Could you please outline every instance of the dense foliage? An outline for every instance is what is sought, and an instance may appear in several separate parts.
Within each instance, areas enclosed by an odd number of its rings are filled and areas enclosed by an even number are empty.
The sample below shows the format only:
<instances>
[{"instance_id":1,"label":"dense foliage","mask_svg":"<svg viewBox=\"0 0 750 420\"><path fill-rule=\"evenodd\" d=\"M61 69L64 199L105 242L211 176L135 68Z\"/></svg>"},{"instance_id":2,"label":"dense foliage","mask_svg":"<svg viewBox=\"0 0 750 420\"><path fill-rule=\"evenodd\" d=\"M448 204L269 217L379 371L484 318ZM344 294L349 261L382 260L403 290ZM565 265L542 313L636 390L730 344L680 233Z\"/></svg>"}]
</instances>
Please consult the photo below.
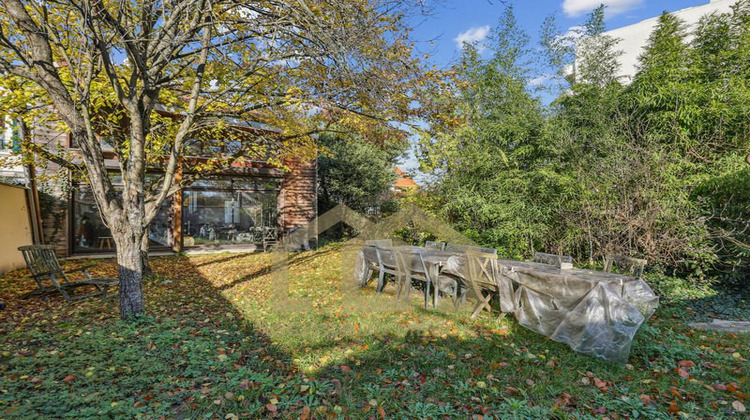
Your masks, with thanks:
<instances>
[{"instance_id":1,"label":"dense foliage","mask_svg":"<svg viewBox=\"0 0 750 420\"><path fill-rule=\"evenodd\" d=\"M494 35L493 56L483 60L471 45L465 46L463 59L456 69L462 76L449 90L457 105L452 115L463 123L456 129L433 120L433 130L420 142L423 167L435 176L433 208L479 242L499 247L508 256L520 256L543 250L574 255L580 262L596 262L609 252L646 257L655 265L700 277L717 270L739 276L749 261L750 172L744 162L750 145L750 1L742 0L729 13L705 16L690 34L684 22L669 14L662 15L643 52L637 74L629 81L618 78L617 41L604 33L603 6L592 13L574 47L570 38L554 35L549 18L542 37L548 65L576 69L562 79L565 88L548 107L534 97L529 88L534 69L527 37L516 26L512 8L508 9ZM575 57L575 67L567 61Z\"/></svg>"},{"instance_id":2,"label":"dense foliage","mask_svg":"<svg viewBox=\"0 0 750 420\"><path fill-rule=\"evenodd\" d=\"M350 208L362 213L367 213L378 210L384 199L388 197L391 186L396 176L394 166L398 157L402 154L404 142L380 145L359 141L352 141L335 135L322 135L319 142L323 149L318 159L318 176L319 180L318 201L319 213L321 214L339 204L345 204Z\"/></svg>"}]
</instances>

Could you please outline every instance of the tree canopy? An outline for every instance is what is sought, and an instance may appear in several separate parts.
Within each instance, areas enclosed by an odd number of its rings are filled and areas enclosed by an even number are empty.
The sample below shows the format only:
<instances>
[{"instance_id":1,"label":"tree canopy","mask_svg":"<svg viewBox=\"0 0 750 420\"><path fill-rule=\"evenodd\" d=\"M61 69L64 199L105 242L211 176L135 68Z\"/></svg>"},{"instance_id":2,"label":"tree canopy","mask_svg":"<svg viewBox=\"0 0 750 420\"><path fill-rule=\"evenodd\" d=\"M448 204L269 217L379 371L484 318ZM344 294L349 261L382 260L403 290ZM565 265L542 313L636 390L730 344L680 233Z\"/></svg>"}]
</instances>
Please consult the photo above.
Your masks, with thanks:
<instances>
[{"instance_id":1,"label":"tree canopy","mask_svg":"<svg viewBox=\"0 0 750 420\"><path fill-rule=\"evenodd\" d=\"M482 59L474 48L465 47L462 61L455 70L460 76L446 88L457 105L451 111L457 125L433 124L433 130L421 142L422 167L434 176L432 207L478 241L499 247L507 256L529 256L533 251L544 250L576 256L577 260L594 262L613 253L646 257L656 267L687 273L700 280L710 272L741 273L747 265L750 239L747 234L750 172L743 160L750 150L748 39L750 35L750 2L743 0L734 5L731 13L707 15L691 32L675 15L663 13L640 58L639 68L630 85L618 79L618 40L604 34L603 6L593 11L577 38L554 31L554 18L548 18L542 28L543 64L533 64L515 58L517 49L505 36L510 32L517 40L525 37L513 28L512 8L500 21L491 58ZM564 88L548 107L534 97L531 82L537 68L556 69Z\"/></svg>"},{"instance_id":2,"label":"tree canopy","mask_svg":"<svg viewBox=\"0 0 750 420\"><path fill-rule=\"evenodd\" d=\"M120 268L122 317L142 311L141 275L143 266L141 246L148 227L163 200L181 186L174 179L183 157L196 149L212 158L190 168L194 174L214 171L237 159L261 157L283 166L288 159L313 159L316 153L312 134L325 131L332 123L345 133L356 131L370 137L403 135L394 122L404 122L415 113L409 93L422 71L414 56L403 19L410 5L406 0L371 0L339 1L135 0L129 1L85 0L41 1L1 0L0 7L0 69L4 73L2 106L6 113L22 117L29 124L54 124L68 132L80 149L80 155L55 154L28 143L26 149L65 166L90 185L100 211L114 237ZM113 146L124 188L117 193L107 172L101 138ZM159 169L163 175L152 182L145 178L146 169ZM263 131L253 130L257 124L273 129Z\"/></svg>"}]
</instances>

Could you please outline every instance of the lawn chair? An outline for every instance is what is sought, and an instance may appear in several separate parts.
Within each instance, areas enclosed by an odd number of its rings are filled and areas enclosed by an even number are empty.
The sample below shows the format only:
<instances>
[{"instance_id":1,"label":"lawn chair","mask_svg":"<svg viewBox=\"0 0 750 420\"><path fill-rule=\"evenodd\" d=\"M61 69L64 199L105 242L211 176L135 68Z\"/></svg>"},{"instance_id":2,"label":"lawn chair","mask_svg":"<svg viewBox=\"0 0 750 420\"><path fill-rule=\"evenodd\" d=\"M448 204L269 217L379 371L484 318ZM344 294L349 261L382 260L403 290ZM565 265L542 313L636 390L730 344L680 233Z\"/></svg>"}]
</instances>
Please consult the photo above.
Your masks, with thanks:
<instances>
[{"instance_id":1,"label":"lawn chair","mask_svg":"<svg viewBox=\"0 0 750 420\"><path fill-rule=\"evenodd\" d=\"M612 272L613 268L615 268L622 274L629 275L637 278L641 278L645 267L648 261L644 259L638 259L620 255L607 255L605 258L604 272Z\"/></svg>"},{"instance_id":2,"label":"lawn chair","mask_svg":"<svg viewBox=\"0 0 750 420\"><path fill-rule=\"evenodd\" d=\"M109 286L115 286L120 282L115 278L92 278L88 271L91 266L81 267L76 269L65 271L60 266L54 251L54 246L32 245L17 248L21 251L32 278L37 282L38 289L23 296L25 298L36 295L45 296L50 293L57 291L61 293L67 302L84 299L89 297L100 296L105 300ZM94 286L96 291L80 295L71 294L75 288L88 285ZM86 279L81 280L69 281L67 274L82 272ZM46 279L50 281L51 286L45 284Z\"/></svg>"},{"instance_id":3,"label":"lawn chair","mask_svg":"<svg viewBox=\"0 0 750 420\"><path fill-rule=\"evenodd\" d=\"M432 280L425 263L422 251L418 249L398 249L397 256L401 261L400 263L403 268L405 273L404 280L400 283L396 297L400 297L403 288L406 287L405 297L407 302L413 285L422 286L424 291L425 305L425 309L428 309Z\"/></svg>"},{"instance_id":4,"label":"lawn chair","mask_svg":"<svg viewBox=\"0 0 750 420\"><path fill-rule=\"evenodd\" d=\"M277 231L275 227L264 227L263 230L262 244L264 253L265 251L266 253L269 249L274 250L277 244Z\"/></svg>"},{"instance_id":5,"label":"lawn chair","mask_svg":"<svg viewBox=\"0 0 750 420\"><path fill-rule=\"evenodd\" d=\"M562 255L536 252L533 259L534 262L542 263L552 265L559 267L567 266L572 267L573 260L571 256Z\"/></svg>"},{"instance_id":6,"label":"lawn chair","mask_svg":"<svg viewBox=\"0 0 750 420\"><path fill-rule=\"evenodd\" d=\"M406 273L397 256L394 248L382 247L375 246L374 248L376 253L379 267L378 269L379 273L377 291L377 293L381 293L384 288L387 284L386 275L392 276L392 280L397 284L397 296L404 281Z\"/></svg>"},{"instance_id":7,"label":"lawn chair","mask_svg":"<svg viewBox=\"0 0 750 420\"><path fill-rule=\"evenodd\" d=\"M498 263L497 258L495 254L478 252L469 250L466 254L467 259L468 279L466 279L469 287L475 295L477 302L470 317L475 318L483 310L490 312L492 308L490 303L494 297L500 304L499 309L501 313L512 311L513 303L513 290L512 285L509 280L503 277L501 272L502 268Z\"/></svg>"},{"instance_id":8,"label":"lawn chair","mask_svg":"<svg viewBox=\"0 0 750 420\"><path fill-rule=\"evenodd\" d=\"M361 287L366 287L374 271L380 273L380 264L377 252L376 247L372 245L366 245L363 247L364 269L362 274L361 283Z\"/></svg>"}]
</instances>

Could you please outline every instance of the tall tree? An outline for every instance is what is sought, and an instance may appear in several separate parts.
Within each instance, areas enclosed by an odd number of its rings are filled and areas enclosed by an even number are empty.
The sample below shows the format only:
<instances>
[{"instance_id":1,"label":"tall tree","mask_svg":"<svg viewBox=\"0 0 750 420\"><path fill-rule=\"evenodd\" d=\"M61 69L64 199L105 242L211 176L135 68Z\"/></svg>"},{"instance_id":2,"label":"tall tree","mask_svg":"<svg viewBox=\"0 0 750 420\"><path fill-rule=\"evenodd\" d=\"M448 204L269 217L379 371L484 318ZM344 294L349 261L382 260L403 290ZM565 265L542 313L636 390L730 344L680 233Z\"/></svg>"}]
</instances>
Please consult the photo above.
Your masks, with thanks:
<instances>
[{"instance_id":1,"label":"tall tree","mask_svg":"<svg viewBox=\"0 0 750 420\"><path fill-rule=\"evenodd\" d=\"M72 0L44 1L0 0L0 72L39 92L32 106L48 105L80 147L82 162L74 159L61 161L87 181L115 241L119 271L121 316L125 318L143 311L142 277L143 271L142 245L150 223L164 199L180 187L174 177L186 151L217 149L202 144L224 142L221 156L217 155L210 165L219 165L243 156L267 155L261 145L275 144L271 160L282 165L287 157L313 157L314 147L310 135L332 121L368 133L379 134L394 128L382 121L403 121L413 113L407 93L419 70L399 14L409 1L393 0L314 1L164 0ZM271 138L249 142L239 135L216 141L216 134L229 132L226 119L261 122L277 127L281 132ZM107 173L100 139L103 135L114 146L124 186L122 192L116 191ZM164 175L153 182L145 177L147 167L160 169Z\"/></svg>"},{"instance_id":2,"label":"tall tree","mask_svg":"<svg viewBox=\"0 0 750 420\"><path fill-rule=\"evenodd\" d=\"M605 29L604 16L605 6L600 4L589 16L584 26L582 37L576 45L576 55L575 78L580 82L602 87L617 81L617 74L620 67L619 58L623 51L615 49L620 40L604 33Z\"/></svg>"}]
</instances>

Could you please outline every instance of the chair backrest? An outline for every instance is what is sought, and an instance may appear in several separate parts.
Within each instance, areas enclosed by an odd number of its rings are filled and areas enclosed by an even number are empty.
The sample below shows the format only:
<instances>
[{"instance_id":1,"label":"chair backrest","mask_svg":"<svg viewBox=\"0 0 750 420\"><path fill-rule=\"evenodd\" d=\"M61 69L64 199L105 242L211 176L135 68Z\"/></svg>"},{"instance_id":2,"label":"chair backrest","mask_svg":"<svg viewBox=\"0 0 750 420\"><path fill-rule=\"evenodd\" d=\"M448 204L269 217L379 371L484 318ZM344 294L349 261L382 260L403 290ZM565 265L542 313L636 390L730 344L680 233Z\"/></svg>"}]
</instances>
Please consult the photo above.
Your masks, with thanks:
<instances>
[{"instance_id":1,"label":"chair backrest","mask_svg":"<svg viewBox=\"0 0 750 420\"><path fill-rule=\"evenodd\" d=\"M376 246L382 248L392 248L393 244L391 239L383 239L379 240L369 240L365 241L365 245L371 245Z\"/></svg>"},{"instance_id":2,"label":"chair backrest","mask_svg":"<svg viewBox=\"0 0 750 420\"><path fill-rule=\"evenodd\" d=\"M445 242L427 241L426 240L424 248L430 250L436 250L440 251L444 250L446 244Z\"/></svg>"},{"instance_id":3,"label":"chair backrest","mask_svg":"<svg viewBox=\"0 0 750 420\"><path fill-rule=\"evenodd\" d=\"M378 260L381 266L386 269L399 271L399 264L397 256L393 247L381 247L377 246L373 248L375 248L378 258Z\"/></svg>"},{"instance_id":4,"label":"chair backrest","mask_svg":"<svg viewBox=\"0 0 750 420\"><path fill-rule=\"evenodd\" d=\"M402 248L397 250L397 256L400 260L400 263L407 275L412 276L415 274L425 278L430 278L425 264L422 250L414 248Z\"/></svg>"},{"instance_id":5,"label":"chair backrest","mask_svg":"<svg viewBox=\"0 0 750 420\"><path fill-rule=\"evenodd\" d=\"M647 260L628 257L620 255L606 255L605 262L604 272L612 272L613 267L623 274L630 275L638 278L642 277L644 269L647 264Z\"/></svg>"},{"instance_id":6,"label":"chair backrest","mask_svg":"<svg viewBox=\"0 0 750 420\"><path fill-rule=\"evenodd\" d=\"M22 246L18 248L21 252L28 268L34 278L40 279L52 275L61 280L67 281L64 273L55 254L55 250L54 246L48 245L29 245L27 246Z\"/></svg>"},{"instance_id":7,"label":"chair backrest","mask_svg":"<svg viewBox=\"0 0 750 420\"><path fill-rule=\"evenodd\" d=\"M363 250L364 258L367 265L375 265L375 266L379 265L379 259L377 251L375 246L369 245L364 245Z\"/></svg>"},{"instance_id":8,"label":"chair backrest","mask_svg":"<svg viewBox=\"0 0 750 420\"><path fill-rule=\"evenodd\" d=\"M472 250L468 250L466 253L468 274L468 281L478 284L497 285L497 279L498 267L496 254Z\"/></svg>"},{"instance_id":9,"label":"chair backrest","mask_svg":"<svg viewBox=\"0 0 750 420\"><path fill-rule=\"evenodd\" d=\"M491 248L479 247L472 246L468 247L468 251L475 252L485 254L490 254L496 257L498 252L499 251L495 248Z\"/></svg>"},{"instance_id":10,"label":"chair backrest","mask_svg":"<svg viewBox=\"0 0 750 420\"><path fill-rule=\"evenodd\" d=\"M476 246L448 243L446 243L445 247L445 251L449 252L464 253L470 251L478 253L493 254L496 256L498 251L494 248L488 248Z\"/></svg>"},{"instance_id":11,"label":"chair backrest","mask_svg":"<svg viewBox=\"0 0 750 420\"><path fill-rule=\"evenodd\" d=\"M533 261L552 265L560 265L561 263L565 263L572 264L573 260L571 256L560 255L556 254L551 254L538 252L534 254Z\"/></svg>"},{"instance_id":12,"label":"chair backrest","mask_svg":"<svg viewBox=\"0 0 750 420\"><path fill-rule=\"evenodd\" d=\"M277 239L277 231L275 227L266 227L262 230L264 230L263 237L264 241L276 241Z\"/></svg>"},{"instance_id":13,"label":"chair backrest","mask_svg":"<svg viewBox=\"0 0 750 420\"><path fill-rule=\"evenodd\" d=\"M456 244L455 243L447 242L444 247L445 252L452 252L461 253L466 252L469 246L468 245Z\"/></svg>"}]
</instances>

